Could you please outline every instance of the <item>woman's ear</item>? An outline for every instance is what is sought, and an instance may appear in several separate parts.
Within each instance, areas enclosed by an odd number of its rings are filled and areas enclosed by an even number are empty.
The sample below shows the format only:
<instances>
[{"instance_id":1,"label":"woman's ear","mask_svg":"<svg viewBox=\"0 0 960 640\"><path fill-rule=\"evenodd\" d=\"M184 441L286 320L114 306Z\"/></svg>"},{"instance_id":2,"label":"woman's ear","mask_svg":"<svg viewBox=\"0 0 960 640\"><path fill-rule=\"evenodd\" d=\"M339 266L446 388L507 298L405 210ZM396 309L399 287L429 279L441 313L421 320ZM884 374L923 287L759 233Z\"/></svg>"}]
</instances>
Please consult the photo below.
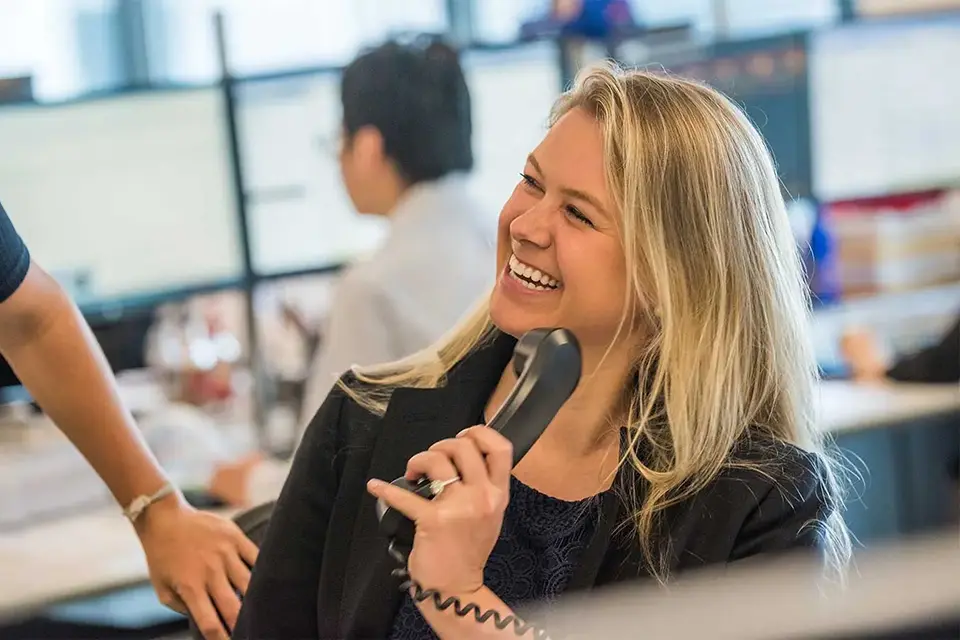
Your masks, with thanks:
<instances>
[{"instance_id":1,"label":"woman's ear","mask_svg":"<svg viewBox=\"0 0 960 640\"><path fill-rule=\"evenodd\" d=\"M387 161L383 136L377 128L371 125L367 125L358 129L351 138L350 152L355 162L365 167L372 168L382 164Z\"/></svg>"}]
</instances>

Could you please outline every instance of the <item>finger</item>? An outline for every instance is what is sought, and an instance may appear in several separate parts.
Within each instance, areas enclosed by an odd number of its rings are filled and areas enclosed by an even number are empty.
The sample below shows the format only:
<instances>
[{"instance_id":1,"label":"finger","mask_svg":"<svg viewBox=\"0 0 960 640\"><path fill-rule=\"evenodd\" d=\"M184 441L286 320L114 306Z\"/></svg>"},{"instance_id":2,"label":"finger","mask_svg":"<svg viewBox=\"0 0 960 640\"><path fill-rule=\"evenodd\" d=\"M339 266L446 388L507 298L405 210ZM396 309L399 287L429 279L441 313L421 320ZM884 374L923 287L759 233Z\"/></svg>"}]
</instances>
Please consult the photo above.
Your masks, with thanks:
<instances>
[{"instance_id":1,"label":"finger","mask_svg":"<svg viewBox=\"0 0 960 640\"><path fill-rule=\"evenodd\" d=\"M372 478L367 485L369 493L375 497L382 500L414 522L421 520L428 514L431 507L430 501L395 485Z\"/></svg>"},{"instance_id":2,"label":"finger","mask_svg":"<svg viewBox=\"0 0 960 640\"><path fill-rule=\"evenodd\" d=\"M228 580L226 575L221 573L217 577L213 579L209 587L210 592L216 607L219 612L221 617L231 631L235 627L241 604L238 596Z\"/></svg>"},{"instance_id":3,"label":"finger","mask_svg":"<svg viewBox=\"0 0 960 640\"><path fill-rule=\"evenodd\" d=\"M405 477L409 480L415 480L425 476L433 480L444 481L449 480L458 476L458 471L450 457L440 451L426 451L413 456L408 462Z\"/></svg>"},{"instance_id":4,"label":"finger","mask_svg":"<svg viewBox=\"0 0 960 640\"><path fill-rule=\"evenodd\" d=\"M249 567L253 567L257 559L259 552L257 545L234 523L228 523L233 527L234 539L237 546L237 550L241 558Z\"/></svg>"},{"instance_id":5,"label":"finger","mask_svg":"<svg viewBox=\"0 0 960 640\"><path fill-rule=\"evenodd\" d=\"M165 606L176 612L186 615L189 613L189 609L179 596L171 589L164 587L160 588L155 588L159 601Z\"/></svg>"},{"instance_id":6,"label":"finger","mask_svg":"<svg viewBox=\"0 0 960 640\"><path fill-rule=\"evenodd\" d=\"M446 454L452 459L461 477L465 483L479 483L490 482L489 474L481 453L474 442L469 439L447 439L434 444L429 451L438 451Z\"/></svg>"},{"instance_id":7,"label":"finger","mask_svg":"<svg viewBox=\"0 0 960 640\"><path fill-rule=\"evenodd\" d=\"M196 625L205 640L229 640L229 635L226 631L210 598L206 591L196 591L184 589L180 594L181 599L185 602Z\"/></svg>"},{"instance_id":8,"label":"finger","mask_svg":"<svg viewBox=\"0 0 960 640\"><path fill-rule=\"evenodd\" d=\"M499 432L486 426L481 425L465 430L459 434L457 438L467 438L474 442L479 451L483 454L490 478L494 483L500 486L509 486L513 465L513 444Z\"/></svg>"},{"instance_id":9,"label":"finger","mask_svg":"<svg viewBox=\"0 0 960 640\"><path fill-rule=\"evenodd\" d=\"M249 585L251 571L249 567L238 555L232 554L228 554L225 559L227 575L230 581L241 594L245 594Z\"/></svg>"}]
</instances>

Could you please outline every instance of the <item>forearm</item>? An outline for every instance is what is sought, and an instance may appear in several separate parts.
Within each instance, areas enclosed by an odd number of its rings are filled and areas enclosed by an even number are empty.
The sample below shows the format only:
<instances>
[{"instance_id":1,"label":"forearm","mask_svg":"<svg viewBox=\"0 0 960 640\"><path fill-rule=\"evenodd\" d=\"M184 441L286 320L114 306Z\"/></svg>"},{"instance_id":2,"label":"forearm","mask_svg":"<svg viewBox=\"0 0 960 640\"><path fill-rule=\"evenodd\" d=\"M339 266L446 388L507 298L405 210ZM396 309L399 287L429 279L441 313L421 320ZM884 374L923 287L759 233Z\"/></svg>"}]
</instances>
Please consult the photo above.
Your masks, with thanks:
<instances>
[{"instance_id":1,"label":"forearm","mask_svg":"<svg viewBox=\"0 0 960 640\"><path fill-rule=\"evenodd\" d=\"M504 630L498 628L492 615L482 623L478 622L476 611L471 611L465 616L457 615L454 604L442 612L436 605L433 597L428 597L417 605L424 618L441 639L457 639L472 640L516 638L513 621ZM471 594L459 596L461 611L471 603L478 607L481 615L490 610L497 612L501 620L515 615L509 607L486 586ZM441 593L441 603L449 596Z\"/></svg>"},{"instance_id":2,"label":"forearm","mask_svg":"<svg viewBox=\"0 0 960 640\"><path fill-rule=\"evenodd\" d=\"M112 373L91 331L73 303L54 282L34 284L39 291L31 291L31 306L38 307L44 320L31 330L23 329L13 340L4 335L3 351L21 381L41 407L77 448L104 481L119 504L125 506L137 495L151 493L159 489L167 479L142 439L132 417L122 404Z\"/></svg>"}]
</instances>

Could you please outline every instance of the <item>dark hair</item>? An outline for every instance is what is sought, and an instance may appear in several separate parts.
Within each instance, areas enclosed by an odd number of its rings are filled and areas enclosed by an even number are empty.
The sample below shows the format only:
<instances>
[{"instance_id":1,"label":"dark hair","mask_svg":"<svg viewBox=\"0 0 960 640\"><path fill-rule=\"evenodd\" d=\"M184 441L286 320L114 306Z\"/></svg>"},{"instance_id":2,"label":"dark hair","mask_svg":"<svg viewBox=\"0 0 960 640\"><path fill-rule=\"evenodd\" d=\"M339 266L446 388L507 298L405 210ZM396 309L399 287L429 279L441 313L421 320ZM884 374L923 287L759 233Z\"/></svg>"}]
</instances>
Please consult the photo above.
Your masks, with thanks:
<instances>
[{"instance_id":1,"label":"dark hair","mask_svg":"<svg viewBox=\"0 0 960 640\"><path fill-rule=\"evenodd\" d=\"M395 162L402 177L408 184L437 179L453 171L469 171L473 167L471 110L469 92L456 50L435 37L421 36L409 44L390 41L362 54L343 70L341 88L343 123L348 142L361 127L374 126L383 137L386 154Z\"/></svg>"}]
</instances>

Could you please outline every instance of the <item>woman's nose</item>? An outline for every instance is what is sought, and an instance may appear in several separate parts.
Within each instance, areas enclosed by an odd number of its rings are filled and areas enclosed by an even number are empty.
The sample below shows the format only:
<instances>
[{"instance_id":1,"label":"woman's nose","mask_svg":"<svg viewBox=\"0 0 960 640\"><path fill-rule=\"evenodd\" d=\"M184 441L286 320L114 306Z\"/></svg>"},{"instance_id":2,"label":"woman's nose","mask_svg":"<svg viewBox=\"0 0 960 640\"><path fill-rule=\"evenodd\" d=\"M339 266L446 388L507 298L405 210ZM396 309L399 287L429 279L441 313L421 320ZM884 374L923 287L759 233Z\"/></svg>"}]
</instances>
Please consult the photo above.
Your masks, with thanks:
<instances>
[{"instance_id":1,"label":"woman's nose","mask_svg":"<svg viewBox=\"0 0 960 640\"><path fill-rule=\"evenodd\" d=\"M541 248L548 248L552 241L552 222L550 213L542 201L515 218L509 225L511 237L516 241L529 243Z\"/></svg>"}]
</instances>

